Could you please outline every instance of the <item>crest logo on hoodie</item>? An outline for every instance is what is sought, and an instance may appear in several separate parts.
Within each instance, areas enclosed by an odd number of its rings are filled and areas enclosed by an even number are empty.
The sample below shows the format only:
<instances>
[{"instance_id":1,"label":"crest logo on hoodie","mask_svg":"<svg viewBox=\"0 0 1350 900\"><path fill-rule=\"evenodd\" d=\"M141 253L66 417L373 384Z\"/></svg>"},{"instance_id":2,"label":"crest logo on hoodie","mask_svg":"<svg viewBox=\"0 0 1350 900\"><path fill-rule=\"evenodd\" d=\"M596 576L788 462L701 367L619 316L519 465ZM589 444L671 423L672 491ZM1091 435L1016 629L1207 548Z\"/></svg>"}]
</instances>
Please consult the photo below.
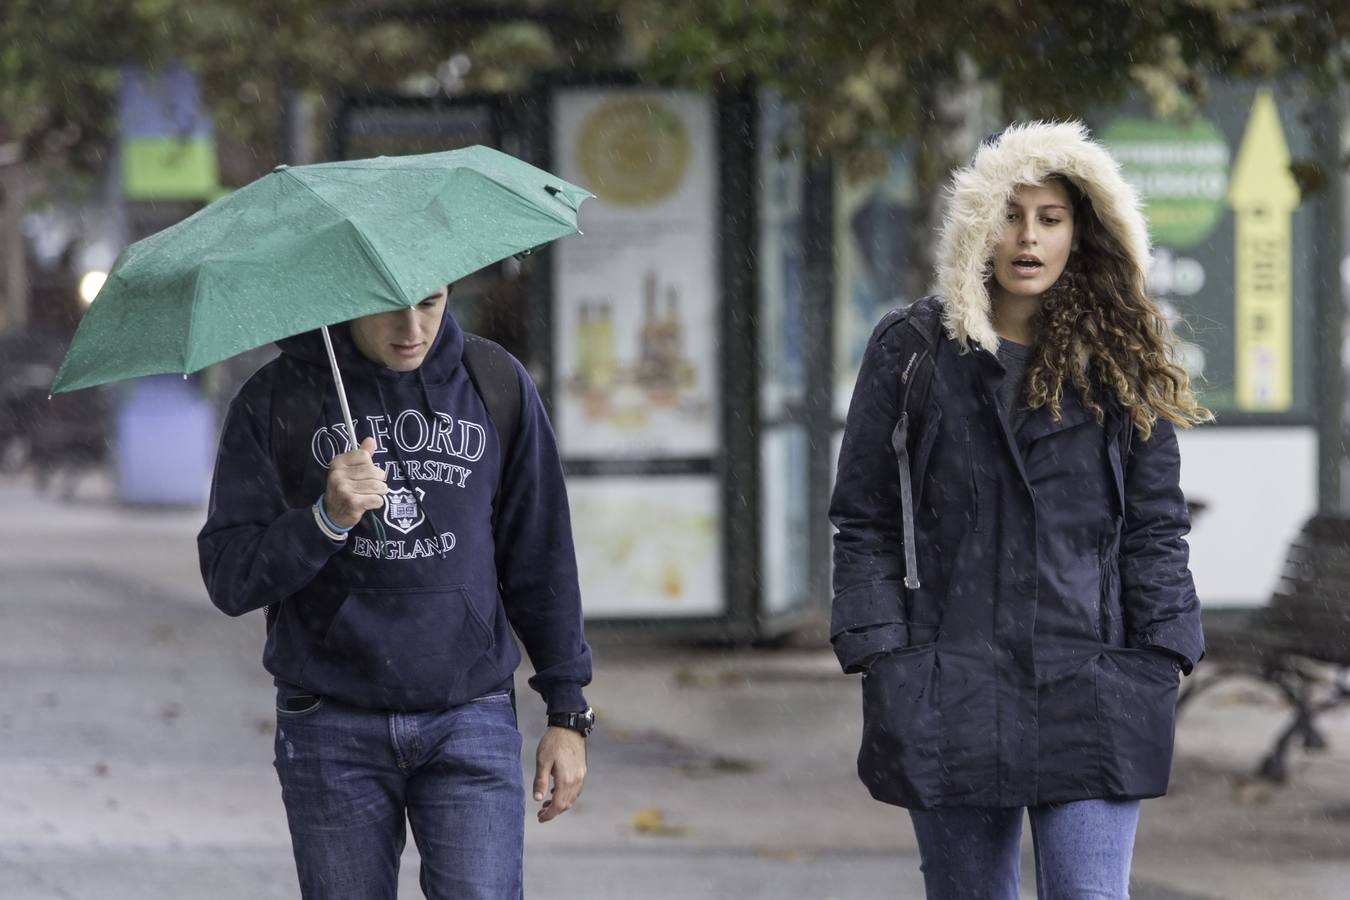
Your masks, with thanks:
<instances>
[{"instance_id":1,"label":"crest logo on hoodie","mask_svg":"<svg viewBox=\"0 0 1350 900\"><path fill-rule=\"evenodd\" d=\"M386 523L405 534L420 526L426 519L419 502L426 496L422 488L404 488L389 491L386 495L383 517Z\"/></svg>"}]
</instances>

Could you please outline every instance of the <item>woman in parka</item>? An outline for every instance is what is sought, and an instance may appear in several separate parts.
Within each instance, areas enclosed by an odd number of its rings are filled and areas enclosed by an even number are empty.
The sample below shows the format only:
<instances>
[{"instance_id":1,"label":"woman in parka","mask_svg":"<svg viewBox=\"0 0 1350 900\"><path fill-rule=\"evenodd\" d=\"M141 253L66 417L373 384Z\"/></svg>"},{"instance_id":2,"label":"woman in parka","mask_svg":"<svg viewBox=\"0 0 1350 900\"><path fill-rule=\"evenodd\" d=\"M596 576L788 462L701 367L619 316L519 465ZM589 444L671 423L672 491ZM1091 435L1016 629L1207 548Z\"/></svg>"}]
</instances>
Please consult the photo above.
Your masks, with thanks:
<instances>
[{"instance_id":1,"label":"woman in parka","mask_svg":"<svg viewBox=\"0 0 1350 900\"><path fill-rule=\"evenodd\" d=\"M929 898L1016 898L1023 809L1030 811L1040 898L1125 898L1140 799L1165 794L1169 775L1178 679L1204 655L1199 612L1183 537L1189 529L1175 429L1207 420L1172 352L1169 326L1144 291L1150 244L1137 196L1108 152L1078 123L1035 123L1012 126L982 144L970 165L956 173L939 245L938 294L884 317L868 343L849 411L830 516L836 527L832 642L846 672L863 672L864 726L858 773L875 798L911 809Z\"/></svg>"}]
</instances>

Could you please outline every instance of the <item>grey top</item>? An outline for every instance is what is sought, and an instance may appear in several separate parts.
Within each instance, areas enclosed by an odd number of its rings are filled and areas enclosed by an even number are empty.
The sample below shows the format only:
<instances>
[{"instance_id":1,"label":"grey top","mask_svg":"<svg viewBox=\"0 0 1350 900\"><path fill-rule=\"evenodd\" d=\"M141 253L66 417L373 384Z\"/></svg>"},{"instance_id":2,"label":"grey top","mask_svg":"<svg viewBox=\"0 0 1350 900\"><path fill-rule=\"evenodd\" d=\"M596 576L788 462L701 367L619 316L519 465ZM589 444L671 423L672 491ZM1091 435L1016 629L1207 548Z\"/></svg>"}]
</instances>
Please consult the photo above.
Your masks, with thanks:
<instances>
[{"instance_id":1,"label":"grey top","mask_svg":"<svg viewBox=\"0 0 1350 900\"><path fill-rule=\"evenodd\" d=\"M998 400L1008 418L1012 432L1016 433L1029 413L1022 402L1026 371L1032 358L1033 348L1004 338L1000 339L997 357L1006 369L1006 374L998 389Z\"/></svg>"}]
</instances>

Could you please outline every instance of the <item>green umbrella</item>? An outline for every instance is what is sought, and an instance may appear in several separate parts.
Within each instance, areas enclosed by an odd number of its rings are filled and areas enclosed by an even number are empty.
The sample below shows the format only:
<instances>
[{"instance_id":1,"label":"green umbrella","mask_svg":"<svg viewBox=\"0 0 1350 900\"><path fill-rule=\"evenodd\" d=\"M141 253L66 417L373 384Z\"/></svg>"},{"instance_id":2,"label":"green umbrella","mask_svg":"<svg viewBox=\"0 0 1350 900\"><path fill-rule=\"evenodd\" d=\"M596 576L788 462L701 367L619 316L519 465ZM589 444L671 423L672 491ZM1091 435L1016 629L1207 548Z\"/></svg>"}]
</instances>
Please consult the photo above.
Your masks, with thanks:
<instances>
[{"instance_id":1,"label":"green umbrella","mask_svg":"<svg viewBox=\"0 0 1350 900\"><path fill-rule=\"evenodd\" d=\"M81 324L51 389L56 393L149 374L193 372L234 355L309 330L326 326L366 315L411 307L443 286L492 263L578 232L577 209L591 193L510 156L482 146L453 151L292 167L283 166L177 224L125 248Z\"/></svg>"}]
</instances>

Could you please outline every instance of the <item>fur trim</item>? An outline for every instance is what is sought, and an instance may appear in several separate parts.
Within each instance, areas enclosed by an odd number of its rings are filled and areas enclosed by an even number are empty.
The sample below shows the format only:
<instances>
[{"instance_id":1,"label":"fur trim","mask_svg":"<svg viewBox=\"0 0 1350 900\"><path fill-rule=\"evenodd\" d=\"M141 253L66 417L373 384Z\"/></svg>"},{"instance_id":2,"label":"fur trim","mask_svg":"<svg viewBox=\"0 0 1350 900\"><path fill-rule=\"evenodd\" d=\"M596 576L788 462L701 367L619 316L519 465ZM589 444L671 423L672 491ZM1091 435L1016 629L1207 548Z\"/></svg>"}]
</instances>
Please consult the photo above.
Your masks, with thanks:
<instances>
[{"instance_id":1,"label":"fur trim","mask_svg":"<svg viewBox=\"0 0 1350 900\"><path fill-rule=\"evenodd\" d=\"M1090 198L1098 218L1145 274L1150 264L1150 240L1138 193L1123 177L1118 163L1081 122L1037 122L1010 125L995 141L980 147L970 165L956 171L949 189L949 206L941 230L938 249L937 288L944 304L944 323L947 333L967 350L971 341L994 353L1000 343L991 321L991 302L986 283L991 275L992 254L1001 234L1006 206L1019 186L1042 183L1051 174L1065 175Z\"/></svg>"}]
</instances>

